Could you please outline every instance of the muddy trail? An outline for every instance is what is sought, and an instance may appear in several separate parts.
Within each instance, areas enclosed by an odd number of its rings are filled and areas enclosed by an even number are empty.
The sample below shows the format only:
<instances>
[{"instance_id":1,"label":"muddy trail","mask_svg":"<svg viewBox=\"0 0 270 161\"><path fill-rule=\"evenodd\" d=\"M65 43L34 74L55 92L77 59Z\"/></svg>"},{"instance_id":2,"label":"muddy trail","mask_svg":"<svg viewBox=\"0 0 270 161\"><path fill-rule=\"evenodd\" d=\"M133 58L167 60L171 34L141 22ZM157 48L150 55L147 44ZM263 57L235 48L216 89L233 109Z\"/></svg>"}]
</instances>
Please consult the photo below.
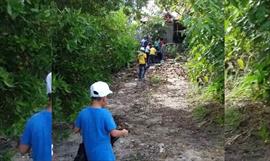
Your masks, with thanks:
<instances>
[{"instance_id":1,"label":"muddy trail","mask_svg":"<svg viewBox=\"0 0 270 161\"><path fill-rule=\"evenodd\" d=\"M115 80L113 84L113 89L114 93L110 101L109 108L119 123L130 131L129 137L121 138L114 144L114 148L117 160L122 161L200 161L220 161L224 160L223 141L223 133L222 128L218 129L212 127L207 129L200 129L197 124L192 118L191 110L195 107L188 101L190 100L189 89L190 85L186 78L184 70L179 63L174 63L173 60L167 60L164 64L152 66L147 72L145 81L141 82L135 79L137 76L137 69L133 68L120 72L115 76ZM78 149L81 138L79 134L72 134L64 141L55 145L57 157L56 161L73 161Z\"/></svg>"},{"instance_id":2,"label":"muddy trail","mask_svg":"<svg viewBox=\"0 0 270 161\"><path fill-rule=\"evenodd\" d=\"M112 84L112 89L114 93L109 101L110 103L109 107L119 126L129 129L129 137L121 138L114 143L114 150L118 161L224 161L224 131L222 127L210 123L205 127L205 122L201 123L193 119L192 112L198 102L194 101L196 96L191 95L192 86L186 78L186 73L182 63L177 63L172 59L168 59L162 64L157 64L149 68L146 74L146 79L143 81L137 81L137 68L133 67L117 73ZM54 149L56 156L55 161L73 161L76 155L79 145L82 141L80 135L72 133L72 125L66 124L62 124L61 130L57 129L58 134L60 132L62 136L71 134L66 138L54 143ZM22 158L20 154L16 154L13 160L20 161L32 161L27 157ZM213 108L214 104L209 108Z\"/></svg>"}]
</instances>

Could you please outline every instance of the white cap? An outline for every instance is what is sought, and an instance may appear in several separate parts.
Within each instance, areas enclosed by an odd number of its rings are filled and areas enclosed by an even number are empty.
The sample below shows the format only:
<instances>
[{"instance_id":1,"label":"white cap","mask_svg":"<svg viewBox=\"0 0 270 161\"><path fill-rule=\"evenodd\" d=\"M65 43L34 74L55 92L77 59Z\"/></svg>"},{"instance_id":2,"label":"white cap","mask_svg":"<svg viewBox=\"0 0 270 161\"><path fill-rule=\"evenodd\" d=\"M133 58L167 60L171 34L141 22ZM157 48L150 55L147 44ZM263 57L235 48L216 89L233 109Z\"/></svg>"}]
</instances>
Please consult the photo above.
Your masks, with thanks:
<instances>
[{"instance_id":1,"label":"white cap","mask_svg":"<svg viewBox=\"0 0 270 161\"><path fill-rule=\"evenodd\" d=\"M46 80L46 84L47 94L53 93L52 92L52 73L51 72L47 75Z\"/></svg>"},{"instance_id":2,"label":"white cap","mask_svg":"<svg viewBox=\"0 0 270 161\"><path fill-rule=\"evenodd\" d=\"M143 51L146 49L143 47L141 47L140 50Z\"/></svg>"},{"instance_id":3,"label":"white cap","mask_svg":"<svg viewBox=\"0 0 270 161\"><path fill-rule=\"evenodd\" d=\"M96 82L90 86L90 93L91 97L104 97L108 95L113 93L109 88L108 84L104 82L100 81Z\"/></svg>"}]
</instances>

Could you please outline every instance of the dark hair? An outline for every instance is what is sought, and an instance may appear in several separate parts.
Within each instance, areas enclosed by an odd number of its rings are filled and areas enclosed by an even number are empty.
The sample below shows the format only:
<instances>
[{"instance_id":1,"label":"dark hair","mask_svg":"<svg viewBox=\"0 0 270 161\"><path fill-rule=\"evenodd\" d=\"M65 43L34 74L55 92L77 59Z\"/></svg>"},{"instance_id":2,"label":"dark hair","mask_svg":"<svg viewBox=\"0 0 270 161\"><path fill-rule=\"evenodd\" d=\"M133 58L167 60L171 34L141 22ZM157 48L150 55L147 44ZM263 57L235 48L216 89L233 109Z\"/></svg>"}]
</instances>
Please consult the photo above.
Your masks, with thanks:
<instances>
[{"instance_id":1,"label":"dark hair","mask_svg":"<svg viewBox=\"0 0 270 161\"><path fill-rule=\"evenodd\" d=\"M102 97L91 97L92 101L101 101L102 99Z\"/></svg>"}]
</instances>

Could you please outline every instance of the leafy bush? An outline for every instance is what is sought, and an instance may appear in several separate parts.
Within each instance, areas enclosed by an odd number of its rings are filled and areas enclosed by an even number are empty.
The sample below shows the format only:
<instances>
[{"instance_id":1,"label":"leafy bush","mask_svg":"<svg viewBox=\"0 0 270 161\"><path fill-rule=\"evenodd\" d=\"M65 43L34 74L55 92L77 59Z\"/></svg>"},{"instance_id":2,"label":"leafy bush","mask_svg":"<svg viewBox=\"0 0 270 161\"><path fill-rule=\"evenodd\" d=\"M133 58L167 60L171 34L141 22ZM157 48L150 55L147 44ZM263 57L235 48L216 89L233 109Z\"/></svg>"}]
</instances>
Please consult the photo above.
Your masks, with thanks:
<instances>
[{"instance_id":1,"label":"leafy bush","mask_svg":"<svg viewBox=\"0 0 270 161\"><path fill-rule=\"evenodd\" d=\"M153 41L157 39L158 38L164 36L161 34L165 33L166 29L165 21L164 21L163 17L159 16L153 16L144 24L142 24L141 28L143 36L147 35L151 35L153 40Z\"/></svg>"},{"instance_id":2,"label":"leafy bush","mask_svg":"<svg viewBox=\"0 0 270 161\"><path fill-rule=\"evenodd\" d=\"M77 113L83 105L88 104L89 98L89 85L95 81L101 80L109 82L111 74L126 66L130 62L134 60L136 50L138 45L135 39L135 26L129 25L127 24L128 20L122 10L110 13L104 17L98 17L92 16L86 13L82 13L78 10L64 9L66 10L61 11L61 18L59 21L59 26L54 44L56 44L55 49L57 54L54 55L54 61L55 61L53 70L57 75L58 81L63 82L56 85L56 93L57 105L55 105L56 115L55 120L64 118L70 121L73 121Z\"/></svg>"},{"instance_id":3,"label":"leafy bush","mask_svg":"<svg viewBox=\"0 0 270 161\"><path fill-rule=\"evenodd\" d=\"M52 57L53 50L51 37L55 34L54 26L55 24L54 20L57 14L55 9L45 5L35 6L29 2L15 1L0 1L0 12L1 18L0 29L0 45L1 49L0 54L0 107L0 135L4 134L7 135L16 136L20 134L24 126L24 123L30 115L46 105L46 93L44 80L48 72L51 71Z\"/></svg>"},{"instance_id":4,"label":"leafy bush","mask_svg":"<svg viewBox=\"0 0 270 161\"><path fill-rule=\"evenodd\" d=\"M226 15L225 23L226 37L225 35L226 51L226 56L225 60L226 66L226 86L229 90L227 94L229 98L235 98L239 99L245 97L257 99L269 100L270 96L270 50L269 46L270 40L270 24L269 20L270 16L270 10L269 12L270 2L267 0L251 0L247 1L233 0L227 0L225 5L226 5L225 15Z\"/></svg>"},{"instance_id":5,"label":"leafy bush","mask_svg":"<svg viewBox=\"0 0 270 161\"><path fill-rule=\"evenodd\" d=\"M208 85L205 87L211 88L212 96L218 99L222 102L224 101L224 77L223 73L224 63L223 65L224 57L224 47L223 10L223 5L222 1L217 0L211 1L206 0L200 1L193 1L189 0L185 3L190 6L190 11L185 16L183 22L187 28L187 32L188 50L189 59L187 64L189 68L189 75L192 81L196 81L200 78L207 78L208 82L204 82Z\"/></svg>"},{"instance_id":6,"label":"leafy bush","mask_svg":"<svg viewBox=\"0 0 270 161\"><path fill-rule=\"evenodd\" d=\"M118 7L111 7L106 3L99 10L105 13L95 16L92 12L72 6L70 6L73 1L68 4L63 4L55 3L50 1L42 3L38 1L18 1L11 0L0 2L0 13L1 17L0 30L0 45L1 49L0 66L0 94L1 98L0 103L0 135L5 134L5 135L18 136L22 132L26 119L46 105L45 83L44 79L49 71L52 71L54 76L53 81L55 94L53 98L54 120L58 121L73 120L76 114L89 100L88 90L90 83L99 80L109 81L111 74L126 66L126 64L133 60L135 51L138 45L134 37L136 26L128 24L128 19L123 10Z\"/></svg>"}]
</instances>

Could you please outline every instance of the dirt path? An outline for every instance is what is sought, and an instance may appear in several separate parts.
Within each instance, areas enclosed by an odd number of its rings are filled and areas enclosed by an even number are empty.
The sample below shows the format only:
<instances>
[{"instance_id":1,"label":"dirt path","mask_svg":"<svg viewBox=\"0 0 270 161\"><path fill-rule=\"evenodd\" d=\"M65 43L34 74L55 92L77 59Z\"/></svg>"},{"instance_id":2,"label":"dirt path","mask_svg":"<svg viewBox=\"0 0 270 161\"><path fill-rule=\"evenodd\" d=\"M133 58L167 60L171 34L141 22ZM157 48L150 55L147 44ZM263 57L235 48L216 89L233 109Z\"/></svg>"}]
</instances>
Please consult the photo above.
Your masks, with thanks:
<instances>
[{"instance_id":1,"label":"dirt path","mask_svg":"<svg viewBox=\"0 0 270 161\"><path fill-rule=\"evenodd\" d=\"M211 132L199 129L197 125L192 119L191 111L193 107L188 101L189 85L188 81L184 77L184 71L179 64L173 63L173 60L167 60L164 64L150 68L147 74L146 82L140 82L134 79L136 76L136 69L131 69L128 71L121 72L116 75L116 79L114 85L114 92L109 108L116 117L123 121L130 131L129 137L119 139L115 144L114 150L117 156L117 160L122 161L220 161L224 160L223 142L223 131L217 132L214 130ZM59 145L55 145L58 157L57 161L72 161L76 154L81 139L79 135L72 134L68 139Z\"/></svg>"},{"instance_id":2,"label":"dirt path","mask_svg":"<svg viewBox=\"0 0 270 161\"><path fill-rule=\"evenodd\" d=\"M263 122L266 125L270 125L270 109L269 105L267 105L261 102L257 102L245 100L246 101L232 101L227 104L228 107L233 107L234 110L239 112L240 116L238 117L240 118L238 127L235 129L229 129L225 130L225 157L226 155L225 161L235 161L239 160L250 161L270 161L270 148L269 139L265 140L261 136L261 131L260 129ZM266 131L266 135L270 135Z\"/></svg>"},{"instance_id":3,"label":"dirt path","mask_svg":"<svg viewBox=\"0 0 270 161\"><path fill-rule=\"evenodd\" d=\"M193 100L189 90L191 86L185 77L186 75L181 64L172 62L174 60L167 60L164 64L151 67L148 71L144 82L140 82L136 80L137 74L136 68L132 68L127 71L120 72L115 76L115 80L113 84L113 89L114 93L111 99L109 108L115 117L123 123L129 129L130 133L128 137L122 138L117 141L114 146L115 153L118 161L224 161L223 129L217 127L199 128L198 124L192 119L192 111L194 107L192 101ZM78 149L78 145L82 141L80 135L76 134L71 134L67 139L54 145L57 156L57 161L73 161ZM30 159L23 159L17 154L13 160L19 160L30 161Z\"/></svg>"}]
</instances>

